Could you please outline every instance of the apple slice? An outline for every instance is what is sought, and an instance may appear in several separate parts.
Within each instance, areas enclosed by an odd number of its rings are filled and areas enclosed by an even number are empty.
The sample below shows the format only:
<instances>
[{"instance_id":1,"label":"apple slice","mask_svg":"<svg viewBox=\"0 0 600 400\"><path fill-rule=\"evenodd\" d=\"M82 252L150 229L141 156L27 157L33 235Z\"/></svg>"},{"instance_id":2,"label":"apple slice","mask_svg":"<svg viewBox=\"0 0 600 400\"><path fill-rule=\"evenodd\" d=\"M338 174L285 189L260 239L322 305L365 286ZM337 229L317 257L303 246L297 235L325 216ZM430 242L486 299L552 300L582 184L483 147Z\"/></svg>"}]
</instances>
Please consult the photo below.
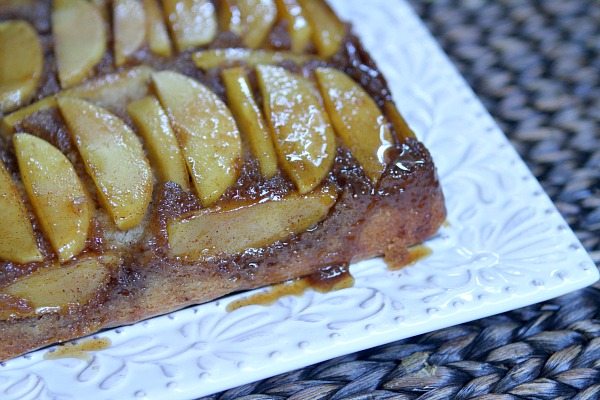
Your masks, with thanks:
<instances>
[{"instance_id":1,"label":"apple slice","mask_svg":"<svg viewBox=\"0 0 600 400\"><path fill-rule=\"evenodd\" d=\"M306 16L310 24L312 31L312 38L319 55L324 58L328 58L336 54L339 50L346 35L346 27L330 9L324 0L299 0L300 4L306 12Z\"/></svg>"},{"instance_id":2,"label":"apple slice","mask_svg":"<svg viewBox=\"0 0 600 400\"><path fill-rule=\"evenodd\" d=\"M223 254L232 255L240 253L248 249L265 247L277 241L285 239L292 235L301 233L314 226L325 218L336 201L337 195L334 188L327 187L305 195L292 194L278 200L272 200L243 205L227 209L201 210L183 218L170 221L167 226L168 240L171 255L199 261L204 258Z\"/></svg>"},{"instance_id":3,"label":"apple slice","mask_svg":"<svg viewBox=\"0 0 600 400\"><path fill-rule=\"evenodd\" d=\"M324 99L326 108L332 120L337 133L358 161L362 166L367 176L375 183L379 180L386 167L385 153L393 144L393 139L388 127L387 122L374 100L365 92L363 88L343 72L330 68L317 68L316 77Z\"/></svg>"},{"instance_id":4,"label":"apple slice","mask_svg":"<svg viewBox=\"0 0 600 400\"><path fill-rule=\"evenodd\" d=\"M90 2L83 0L54 0L54 5L52 13L52 25L58 74L62 88L70 87L78 83L88 76L102 58L106 51L106 32L104 20L99 9Z\"/></svg>"},{"instance_id":5,"label":"apple slice","mask_svg":"<svg viewBox=\"0 0 600 400\"><path fill-rule=\"evenodd\" d=\"M405 139L409 138L417 138L414 132L407 123L397 108L393 101L386 101L384 104L384 110L386 115L399 138Z\"/></svg>"},{"instance_id":6,"label":"apple slice","mask_svg":"<svg viewBox=\"0 0 600 400\"><path fill-rule=\"evenodd\" d=\"M11 111L29 101L33 96L39 84L43 66L43 55L39 38L31 25L24 21L9 21L0 23L0 113Z\"/></svg>"},{"instance_id":7,"label":"apple slice","mask_svg":"<svg viewBox=\"0 0 600 400\"><path fill-rule=\"evenodd\" d=\"M148 96L129 104L127 108L129 114L146 144L151 161L158 172L160 180L164 182L170 181L178 184L185 190L189 190L189 178L184 159L176 138L170 125L167 115L156 98L152 96Z\"/></svg>"},{"instance_id":8,"label":"apple slice","mask_svg":"<svg viewBox=\"0 0 600 400\"><path fill-rule=\"evenodd\" d=\"M41 100L40 100L7 115L1 120L0 127L0 133L5 136L8 137L14 133L16 125L23 120L36 112L48 109L57 106L54 97L47 97Z\"/></svg>"},{"instance_id":9,"label":"apple slice","mask_svg":"<svg viewBox=\"0 0 600 400\"><path fill-rule=\"evenodd\" d=\"M176 48L181 51L208 44L214 40L217 34L218 25L215 8L213 2L209 0L163 0L163 7L175 40Z\"/></svg>"},{"instance_id":10,"label":"apple slice","mask_svg":"<svg viewBox=\"0 0 600 400\"><path fill-rule=\"evenodd\" d=\"M86 100L98 106L114 110L119 110L124 109L129 102L142 98L148 94L151 75L153 71L150 67L144 66L140 66L131 69L116 73L110 74L91 80L73 88L60 92L56 97L73 97Z\"/></svg>"},{"instance_id":11,"label":"apple slice","mask_svg":"<svg viewBox=\"0 0 600 400\"><path fill-rule=\"evenodd\" d=\"M86 244L92 217L93 205L84 187L68 159L57 149L46 141L25 133L19 133L12 137L24 187L27 193L42 229L58 256L60 262L67 261L83 250Z\"/></svg>"},{"instance_id":12,"label":"apple slice","mask_svg":"<svg viewBox=\"0 0 600 400\"><path fill-rule=\"evenodd\" d=\"M113 0L113 18L114 40L115 64L117 67L125 64L132 55L141 48L145 42L146 34L146 16L141 0Z\"/></svg>"},{"instance_id":13,"label":"apple slice","mask_svg":"<svg viewBox=\"0 0 600 400\"><path fill-rule=\"evenodd\" d=\"M123 231L137 226L143 219L152 197L153 181L152 172L143 150L140 140L124 122L106 110L80 99L65 97L57 98L60 111L69 129L71 135L81 155L88 173L93 179L98 190L100 200L111 216L117 227Z\"/></svg>"},{"instance_id":14,"label":"apple slice","mask_svg":"<svg viewBox=\"0 0 600 400\"><path fill-rule=\"evenodd\" d=\"M217 201L221 196L238 178L241 158L241 138L233 116L225 104L209 89L195 80L175 72L164 71L153 74L153 82L160 101L165 109L182 147L190 175L203 205L207 206Z\"/></svg>"},{"instance_id":15,"label":"apple slice","mask_svg":"<svg viewBox=\"0 0 600 400\"><path fill-rule=\"evenodd\" d=\"M250 48L258 48L263 44L275 23L278 15L277 8L274 0L238 0L237 4L242 22L244 26L244 30L242 38L244 45Z\"/></svg>"},{"instance_id":16,"label":"apple slice","mask_svg":"<svg viewBox=\"0 0 600 400\"><path fill-rule=\"evenodd\" d=\"M146 14L146 31L148 43L151 51L155 54L165 57L170 57L172 53L171 42L163 18L162 12L156 0L143 0L144 9Z\"/></svg>"},{"instance_id":17,"label":"apple slice","mask_svg":"<svg viewBox=\"0 0 600 400\"><path fill-rule=\"evenodd\" d=\"M235 117L242 132L247 139L253 154L259 162L261 173L266 178L272 178L277 172L277 158L270 133L260 110L255 101L246 72L242 67L224 70L222 74L226 89L229 105Z\"/></svg>"},{"instance_id":18,"label":"apple slice","mask_svg":"<svg viewBox=\"0 0 600 400\"><path fill-rule=\"evenodd\" d=\"M256 50L241 48L229 48L227 49L216 49L200 51L195 53L192 58L198 68L205 70L213 68L230 66L242 63L253 67L262 64L277 64L286 61L290 61L300 65L316 58L309 55L295 54L290 52L280 51Z\"/></svg>"},{"instance_id":19,"label":"apple slice","mask_svg":"<svg viewBox=\"0 0 600 400\"><path fill-rule=\"evenodd\" d=\"M56 95L58 97L74 97L84 99L103 107L114 109L124 109L127 103L141 98L148 94L149 83L152 69L146 66L140 66L119 73L109 74L82 84L73 88L62 91ZM0 126L0 132L8 137L13 133L17 124L29 116L39 111L56 107L56 97L49 96L4 117Z\"/></svg>"},{"instance_id":20,"label":"apple slice","mask_svg":"<svg viewBox=\"0 0 600 400\"><path fill-rule=\"evenodd\" d=\"M0 260L10 261L18 263L40 262L44 259L38 248L36 238L25 206L16 186L1 160L0 161Z\"/></svg>"},{"instance_id":21,"label":"apple slice","mask_svg":"<svg viewBox=\"0 0 600 400\"><path fill-rule=\"evenodd\" d=\"M0 289L0 293L24 300L34 309L28 313L18 313L17 317L29 317L50 312L56 312L71 305L85 305L99 292L104 289L110 278L110 266L104 264L102 259L89 257L76 261L71 264L63 266L57 263L45 268L41 268L26 277L21 278L4 289Z\"/></svg>"},{"instance_id":22,"label":"apple slice","mask_svg":"<svg viewBox=\"0 0 600 400\"><path fill-rule=\"evenodd\" d=\"M263 97L265 114L269 123L281 164L284 170L296 185L301 193L307 193L319 185L332 168L336 151L336 146L334 133L327 116L317 96L317 92L311 82L280 67L262 65L257 67L257 72L260 89Z\"/></svg>"},{"instance_id":23,"label":"apple slice","mask_svg":"<svg viewBox=\"0 0 600 400\"><path fill-rule=\"evenodd\" d=\"M279 17L287 22L291 43L291 51L295 53L303 53L311 43L312 29L306 18L304 11L298 2L298 0L276 0L279 16Z\"/></svg>"},{"instance_id":24,"label":"apple slice","mask_svg":"<svg viewBox=\"0 0 600 400\"><path fill-rule=\"evenodd\" d=\"M218 11L218 16L219 28L224 31L228 31L234 33L238 36L241 37L243 33L244 29L239 9L236 0L220 0L218 3L219 6Z\"/></svg>"},{"instance_id":25,"label":"apple slice","mask_svg":"<svg viewBox=\"0 0 600 400\"><path fill-rule=\"evenodd\" d=\"M224 0L220 11L221 25L224 30L228 30L240 36L244 45L250 48L259 48L264 42L276 21L277 17L277 7L274 0Z\"/></svg>"}]
</instances>

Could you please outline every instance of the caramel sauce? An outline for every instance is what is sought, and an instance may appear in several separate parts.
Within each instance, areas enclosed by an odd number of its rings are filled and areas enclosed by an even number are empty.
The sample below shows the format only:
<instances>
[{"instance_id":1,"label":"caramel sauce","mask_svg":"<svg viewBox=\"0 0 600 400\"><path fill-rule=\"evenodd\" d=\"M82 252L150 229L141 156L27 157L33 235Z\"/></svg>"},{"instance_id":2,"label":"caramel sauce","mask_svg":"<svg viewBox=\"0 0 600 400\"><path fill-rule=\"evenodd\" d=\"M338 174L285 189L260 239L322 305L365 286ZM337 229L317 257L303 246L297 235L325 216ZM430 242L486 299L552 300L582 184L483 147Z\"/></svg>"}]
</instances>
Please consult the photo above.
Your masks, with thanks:
<instances>
[{"instance_id":1,"label":"caramel sauce","mask_svg":"<svg viewBox=\"0 0 600 400\"><path fill-rule=\"evenodd\" d=\"M111 343L110 339L106 338L95 338L73 343L68 343L58 347L55 350L45 353L44 358L46 360L53 360L67 358L74 358L86 360L90 360L91 356L90 352L100 351L110 347Z\"/></svg>"},{"instance_id":2,"label":"caramel sauce","mask_svg":"<svg viewBox=\"0 0 600 400\"><path fill-rule=\"evenodd\" d=\"M314 274L288 282L271 286L267 291L255 294L235 301L228 304L226 310L230 312L249 305L257 305L266 306L271 305L284 296L300 296L305 293L308 289L312 289L320 293L326 293L352 287L354 283L354 279L349 272L348 266L343 265L341 266L332 266L326 267Z\"/></svg>"},{"instance_id":3,"label":"caramel sauce","mask_svg":"<svg viewBox=\"0 0 600 400\"><path fill-rule=\"evenodd\" d=\"M387 265L389 270L398 270L404 267L415 264L417 262L427 257L432 254L432 250L428 247L424 245L419 245L408 248L406 252L403 256L398 259L390 260L386 258Z\"/></svg>"}]
</instances>

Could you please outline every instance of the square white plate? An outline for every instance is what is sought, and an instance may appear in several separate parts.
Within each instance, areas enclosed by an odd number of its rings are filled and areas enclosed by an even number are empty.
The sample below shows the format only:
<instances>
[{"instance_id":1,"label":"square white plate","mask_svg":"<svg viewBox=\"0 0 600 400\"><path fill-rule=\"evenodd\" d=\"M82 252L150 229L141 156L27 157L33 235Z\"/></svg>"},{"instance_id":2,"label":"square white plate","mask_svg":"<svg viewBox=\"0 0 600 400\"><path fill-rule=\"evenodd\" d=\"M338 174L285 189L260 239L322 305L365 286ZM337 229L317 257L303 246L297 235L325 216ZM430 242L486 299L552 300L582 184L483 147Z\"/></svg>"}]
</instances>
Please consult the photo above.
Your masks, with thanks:
<instances>
[{"instance_id":1,"label":"square white plate","mask_svg":"<svg viewBox=\"0 0 600 400\"><path fill-rule=\"evenodd\" d=\"M408 5L401 1L365 0L331 0L333 7L352 24L388 80L400 109L434 155L447 199L449 225L428 243L434 254L415 265L396 272L388 271L382 260L370 260L351 267L356 283L352 288L323 295L310 291L301 297L283 297L273 307L251 306L229 313L224 308L235 296L100 334L113 342L109 348L93 354L90 360L71 359L43 360L45 349L4 363L0 368L0 399L189 399L230 388L349 353L539 302L590 285L598 279L598 270L530 172Z\"/></svg>"}]
</instances>

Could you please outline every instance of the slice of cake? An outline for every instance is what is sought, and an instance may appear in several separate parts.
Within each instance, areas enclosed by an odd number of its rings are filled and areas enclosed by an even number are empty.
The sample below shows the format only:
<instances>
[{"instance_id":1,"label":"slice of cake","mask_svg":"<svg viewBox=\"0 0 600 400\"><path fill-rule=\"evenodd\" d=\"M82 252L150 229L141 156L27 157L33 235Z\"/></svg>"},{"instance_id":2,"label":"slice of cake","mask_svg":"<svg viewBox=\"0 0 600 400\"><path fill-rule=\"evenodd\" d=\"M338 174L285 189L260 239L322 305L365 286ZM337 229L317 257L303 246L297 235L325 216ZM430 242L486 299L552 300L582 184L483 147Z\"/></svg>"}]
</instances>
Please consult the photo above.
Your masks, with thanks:
<instances>
[{"instance_id":1,"label":"slice of cake","mask_svg":"<svg viewBox=\"0 0 600 400\"><path fill-rule=\"evenodd\" d=\"M310 275L326 278L328 270L344 271L354 261L382 255L397 265L407 261L408 249L433 235L445 219L444 199L429 152L414 136L395 107L383 76L355 37L322 0L115 0L111 2L78 0L33 1L10 0L0 5L0 218L0 361L49 344L87 335L104 328L127 324L236 292Z\"/></svg>"}]
</instances>

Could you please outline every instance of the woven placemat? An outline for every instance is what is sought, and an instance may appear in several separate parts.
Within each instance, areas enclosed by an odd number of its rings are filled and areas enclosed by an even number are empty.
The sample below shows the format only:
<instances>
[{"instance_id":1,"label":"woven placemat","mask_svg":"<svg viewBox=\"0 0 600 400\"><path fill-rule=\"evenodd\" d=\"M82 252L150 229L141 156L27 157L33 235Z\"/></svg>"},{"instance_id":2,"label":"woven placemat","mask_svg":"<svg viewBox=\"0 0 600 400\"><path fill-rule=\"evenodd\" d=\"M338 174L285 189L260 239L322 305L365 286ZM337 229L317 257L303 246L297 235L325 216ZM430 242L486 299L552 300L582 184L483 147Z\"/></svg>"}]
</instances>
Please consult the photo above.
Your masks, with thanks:
<instances>
[{"instance_id":1,"label":"woven placemat","mask_svg":"<svg viewBox=\"0 0 600 400\"><path fill-rule=\"evenodd\" d=\"M598 265L600 261L600 1L596 0L410 0L412 4L533 171ZM202 400L351 399L356 400L397 399L600 399L600 283L592 287L543 303L346 356L207 397Z\"/></svg>"}]
</instances>

